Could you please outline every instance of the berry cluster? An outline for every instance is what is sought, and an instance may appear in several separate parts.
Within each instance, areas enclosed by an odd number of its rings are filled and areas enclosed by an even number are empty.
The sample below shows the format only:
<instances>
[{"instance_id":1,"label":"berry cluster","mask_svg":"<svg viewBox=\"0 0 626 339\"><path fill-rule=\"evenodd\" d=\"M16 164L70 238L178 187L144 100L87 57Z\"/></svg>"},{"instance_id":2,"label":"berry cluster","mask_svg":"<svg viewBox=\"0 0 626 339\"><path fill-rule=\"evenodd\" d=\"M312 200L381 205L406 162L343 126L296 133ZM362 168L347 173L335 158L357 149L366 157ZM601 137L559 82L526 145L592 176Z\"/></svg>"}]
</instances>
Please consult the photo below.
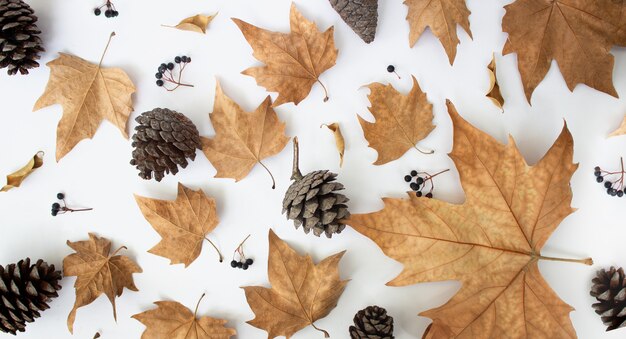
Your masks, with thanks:
<instances>
[{"instance_id":1,"label":"berry cluster","mask_svg":"<svg viewBox=\"0 0 626 339\"><path fill-rule=\"evenodd\" d=\"M176 90L179 86L194 87L193 85L187 84L182 83L181 80L183 72L187 64L191 62L191 58L186 56L175 56L174 63L170 62L168 63L163 63L158 67L158 71L155 75L156 79L156 85L164 88L168 91L172 91ZM170 83L176 86L172 88L168 88L165 83ZM175 77L175 68L177 64L179 67L178 73Z\"/></svg>"},{"instance_id":2,"label":"berry cluster","mask_svg":"<svg viewBox=\"0 0 626 339\"><path fill-rule=\"evenodd\" d=\"M447 169L431 175L427 172L419 172L416 170L412 170L409 175L404 176L405 182L409 183L411 190L415 192L416 196L419 197L425 196L427 198L433 198L434 182L433 178L441 174L450 171ZM428 185L429 189L425 195L424 193Z\"/></svg>"},{"instance_id":3,"label":"berry cluster","mask_svg":"<svg viewBox=\"0 0 626 339\"><path fill-rule=\"evenodd\" d=\"M249 234L239 245L235 250L233 256L233 258L230 264L232 268L237 268L241 269L246 270L254 263L254 260L250 258L246 258L245 254L243 250L243 245L245 242L250 236ZM235 255L239 255L239 260L235 260Z\"/></svg>"},{"instance_id":4,"label":"berry cluster","mask_svg":"<svg viewBox=\"0 0 626 339\"><path fill-rule=\"evenodd\" d=\"M594 174L598 183L604 183L604 187L608 195L612 196L623 197L626 193L626 189L625 176L626 172L624 169L624 164L623 159L620 159L621 163L621 171L615 172L611 172L603 170L597 165L594 169Z\"/></svg>"},{"instance_id":5,"label":"berry cluster","mask_svg":"<svg viewBox=\"0 0 626 339\"><path fill-rule=\"evenodd\" d=\"M102 8L106 7L106 9L104 12L104 14L106 18L110 18L117 17L119 14L112 2L109 0L107 0L106 3L99 7L94 9L94 14L99 17L102 13Z\"/></svg>"},{"instance_id":6,"label":"berry cluster","mask_svg":"<svg viewBox=\"0 0 626 339\"><path fill-rule=\"evenodd\" d=\"M399 78L397 79L401 79L401 78L395 70L395 66L391 65L388 65L387 68L387 72L392 73L393 73Z\"/></svg>"},{"instance_id":7,"label":"berry cluster","mask_svg":"<svg viewBox=\"0 0 626 339\"><path fill-rule=\"evenodd\" d=\"M68 212L72 212L85 211L92 210L92 208L74 209L67 207L67 205L65 201L65 195L62 193L57 193L56 197L57 197L58 200L62 201L63 205L59 204L61 203L56 202L52 204L52 216L56 216L59 214L63 214Z\"/></svg>"}]
</instances>

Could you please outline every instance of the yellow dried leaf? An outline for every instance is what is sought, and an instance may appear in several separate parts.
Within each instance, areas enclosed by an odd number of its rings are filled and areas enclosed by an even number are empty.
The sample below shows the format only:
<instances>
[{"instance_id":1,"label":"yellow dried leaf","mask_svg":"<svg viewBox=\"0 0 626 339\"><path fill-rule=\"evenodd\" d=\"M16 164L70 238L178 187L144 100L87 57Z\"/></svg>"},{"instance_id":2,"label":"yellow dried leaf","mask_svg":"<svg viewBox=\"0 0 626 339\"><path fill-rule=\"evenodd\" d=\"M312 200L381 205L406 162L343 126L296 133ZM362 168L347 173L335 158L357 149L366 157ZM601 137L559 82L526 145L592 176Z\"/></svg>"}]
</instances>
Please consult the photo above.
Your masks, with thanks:
<instances>
[{"instance_id":1,"label":"yellow dried leaf","mask_svg":"<svg viewBox=\"0 0 626 339\"><path fill-rule=\"evenodd\" d=\"M15 187L19 187L24 180L35 170L43 165L43 158L44 152L40 151L33 156L25 166L15 172L11 174L7 175L7 182L5 186L0 189L0 192L5 192Z\"/></svg>"},{"instance_id":2,"label":"yellow dried leaf","mask_svg":"<svg viewBox=\"0 0 626 339\"><path fill-rule=\"evenodd\" d=\"M208 26L218 13L211 15L204 15L200 14L183 19L180 23L174 26L170 26L164 25L162 26L174 28L181 30L190 31L205 34Z\"/></svg>"},{"instance_id":3,"label":"yellow dried leaf","mask_svg":"<svg viewBox=\"0 0 626 339\"><path fill-rule=\"evenodd\" d=\"M491 62L488 66L488 71L490 79L490 87L487 93L487 98L491 100L495 106L502 110L503 110L504 99L502 97L496 75L496 59L494 54Z\"/></svg>"},{"instance_id":4,"label":"yellow dried leaf","mask_svg":"<svg viewBox=\"0 0 626 339\"><path fill-rule=\"evenodd\" d=\"M537 338L554 339L577 338L568 313L574 310L561 300L542 277L538 267L538 260L574 262L592 264L591 258L581 260L546 257L541 254L541 249L562 220L574 211L570 206L572 195L570 180L578 165L573 164L573 139L566 126L543 158L534 166L528 166L512 139L505 145L471 125L458 114L452 104L448 101L448 110L453 122L453 148L450 156L457 166L466 198L464 203L459 205L428 198L419 198L411 194L409 199L384 199L384 210L367 214L353 215L347 223L377 243L385 254L404 264L404 270L387 285L402 286L423 282L459 280L463 286L446 304L419 314L433 319L433 323L422 337L427 339L452 338L484 339L491 338Z\"/></svg>"},{"instance_id":5,"label":"yellow dried leaf","mask_svg":"<svg viewBox=\"0 0 626 339\"><path fill-rule=\"evenodd\" d=\"M301 256L270 229L269 234L269 247L268 272L271 288L256 286L243 287L249 305L255 314L255 318L247 323L268 332L268 338L274 338L278 336L289 338L298 331L310 325L319 331L323 332L328 339L329 336L327 332L314 326L314 322L327 316L335 307L348 281L340 279L338 265L345 251L332 255L316 265L309 255Z\"/></svg>"},{"instance_id":6,"label":"yellow dried leaf","mask_svg":"<svg viewBox=\"0 0 626 339\"><path fill-rule=\"evenodd\" d=\"M614 131L610 134L611 138L613 136L617 136L624 135L626 134L626 116L619 128Z\"/></svg>"},{"instance_id":7,"label":"yellow dried leaf","mask_svg":"<svg viewBox=\"0 0 626 339\"><path fill-rule=\"evenodd\" d=\"M343 163L344 156L345 150L345 142L338 123L333 123L329 124L325 124L321 125L327 127L331 132L332 130L335 140L336 147L339 153L340 159L340 167L342 167Z\"/></svg>"}]
</instances>

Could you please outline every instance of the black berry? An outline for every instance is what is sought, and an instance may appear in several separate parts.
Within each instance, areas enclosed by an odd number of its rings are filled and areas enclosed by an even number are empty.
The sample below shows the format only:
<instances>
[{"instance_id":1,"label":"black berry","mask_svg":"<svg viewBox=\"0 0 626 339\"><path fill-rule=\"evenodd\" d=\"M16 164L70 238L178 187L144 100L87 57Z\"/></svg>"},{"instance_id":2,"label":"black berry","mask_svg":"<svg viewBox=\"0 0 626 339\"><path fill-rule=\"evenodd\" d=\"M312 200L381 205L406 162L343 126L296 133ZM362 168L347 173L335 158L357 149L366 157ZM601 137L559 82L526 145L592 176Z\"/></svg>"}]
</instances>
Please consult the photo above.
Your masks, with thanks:
<instances>
[{"instance_id":1,"label":"black berry","mask_svg":"<svg viewBox=\"0 0 626 339\"><path fill-rule=\"evenodd\" d=\"M404 178L404 179L406 182L410 182L412 179L410 175L406 175Z\"/></svg>"},{"instance_id":2,"label":"black berry","mask_svg":"<svg viewBox=\"0 0 626 339\"><path fill-rule=\"evenodd\" d=\"M174 63L171 62L167 64L167 69L172 70L174 69Z\"/></svg>"},{"instance_id":3,"label":"black berry","mask_svg":"<svg viewBox=\"0 0 626 339\"><path fill-rule=\"evenodd\" d=\"M622 190L618 190L620 191L617 191L616 195L619 197L623 197L624 193Z\"/></svg>"},{"instance_id":4,"label":"black berry","mask_svg":"<svg viewBox=\"0 0 626 339\"><path fill-rule=\"evenodd\" d=\"M182 62L187 62L188 61L188 57L186 56L182 56L181 59Z\"/></svg>"},{"instance_id":5,"label":"black berry","mask_svg":"<svg viewBox=\"0 0 626 339\"><path fill-rule=\"evenodd\" d=\"M248 264L243 264L242 267L243 270L247 270L249 266Z\"/></svg>"},{"instance_id":6,"label":"black berry","mask_svg":"<svg viewBox=\"0 0 626 339\"><path fill-rule=\"evenodd\" d=\"M420 177L419 176L416 180L416 182L418 185L422 185L424 182L424 178Z\"/></svg>"},{"instance_id":7,"label":"black berry","mask_svg":"<svg viewBox=\"0 0 626 339\"><path fill-rule=\"evenodd\" d=\"M60 204L55 202L55 203L52 204L52 209L55 210L60 210Z\"/></svg>"},{"instance_id":8,"label":"black berry","mask_svg":"<svg viewBox=\"0 0 626 339\"><path fill-rule=\"evenodd\" d=\"M232 268L236 268L237 266L237 261L233 260L232 260L230 264Z\"/></svg>"},{"instance_id":9,"label":"black berry","mask_svg":"<svg viewBox=\"0 0 626 339\"><path fill-rule=\"evenodd\" d=\"M419 185L415 183L411 183L410 186L410 188L414 191L420 190L419 189L420 186Z\"/></svg>"},{"instance_id":10,"label":"black berry","mask_svg":"<svg viewBox=\"0 0 626 339\"><path fill-rule=\"evenodd\" d=\"M607 181L607 182L604 183L604 187L607 188L607 189L612 187L612 182Z\"/></svg>"},{"instance_id":11,"label":"black berry","mask_svg":"<svg viewBox=\"0 0 626 339\"><path fill-rule=\"evenodd\" d=\"M105 10L105 17L107 18L111 18L112 16L112 10L107 10L109 9Z\"/></svg>"},{"instance_id":12,"label":"black berry","mask_svg":"<svg viewBox=\"0 0 626 339\"><path fill-rule=\"evenodd\" d=\"M597 178L598 177L602 175L602 172L600 171L595 171L594 174Z\"/></svg>"},{"instance_id":13,"label":"black berry","mask_svg":"<svg viewBox=\"0 0 626 339\"><path fill-rule=\"evenodd\" d=\"M180 56L176 56L174 60L176 64L177 63L180 63L182 60Z\"/></svg>"},{"instance_id":14,"label":"black berry","mask_svg":"<svg viewBox=\"0 0 626 339\"><path fill-rule=\"evenodd\" d=\"M418 174L416 170L412 170L410 173L411 176L414 177L418 175L416 174Z\"/></svg>"},{"instance_id":15,"label":"black berry","mask_svg":"<svg viewBox=\"0 0 626 339\"><path fill-rule=\"evenodd\" d=\"M237 262L237 266L238 268L242 268L243 267L243 263L241 262Z\"/></svg>"},{"instance_id":16,"label":"black berry","mask_svg":"<svg viewBox=\"0 0 626 339\"><path fill-rule=\"evenodd\" d=\"M387 70L389 73L393 73L395 71L395 67L393 65L389 65L387 66Z\"/></svg>"},{"instance_id":17,"label":"black berry","mask_svg":"<svg viewBox=\"0 0 626 339\"><path fill-rule=\"evenodd\" d=\"M160 87L164 85L164 82L161 80L157 80L156 83L156 85Z\"/></svg>"},{"instance_id":18,"label":"black berry","mask_svg":"<svg viewBox=\"0 0 626 339\"><path fill-rule=\"evenodd\" d=\"M246 259L245 263L250 266L251 265L252 265L254 261L252 261L254 260L249 258L247 259Z\"/></svg>"},{"instance_id":19,"label":"black berry","mask_svg":"<svg viewBox=\"0 0 626 339\"><path fill-rule=\"evenodd\" d=\"M601 171L601 168L598 166L597 165L594 169L594 171Z\"/></svg>"},{"instance_id":20,"label":"black berry","mask_svg":"<svg viewBox=\"0 0 626 339\"><path fill-rule=\"evenodd\" d=\"M427 193L426 196L426 198L433 198L433 194L431 193Z\"/></svg>"},{"instance_id":21,"label":"black berry","mask_svg":"<svg viewBox=\"0 0 626 339\"><path fill-rule=\"evenodd\" d=\"M56 199L63 200L65 197L66 196L62 193L57 193L56 197L58 198Z\"/></svg>"},{"instance_id":22,"label":"black berry","mask_svg":"<svg viewBox=\"0 0 626 339\"><path fill-rule=\"evenodd\" d=\"M52 210L51 215L53 216L57 216L58 212L57 210Z\"/></svg>"},{"instance_id":23,"label":"black berry","mask_svg":"<svg viewBox=\"0 0 626 339\"><path fill-rule=\"evenodd\" d=\"M600 176L601 177L596 177L596 181L599 183L602 183L604 179L604 178Z\"/></svg>"},{"instance_id":24,"label":"black berry","mask_svg":"<svg viewBox=\"0 0 626 339\"><path fill-rule=\"evenodd\" d=\"M99 16L101 14L101 10L100 8L96 8L95 10L94 8L94 12L95 16Z\"/></svg>"},{"instance_id":25,"label":"black berry","mask_svg":"<svg viewBox=\"0 0 626 339\"><path fill-rule=\"evenodd\" d=\"M417 191L416 194L417 197L422 197L422 192L421 191Z\"/></svg>"}]
</instances>

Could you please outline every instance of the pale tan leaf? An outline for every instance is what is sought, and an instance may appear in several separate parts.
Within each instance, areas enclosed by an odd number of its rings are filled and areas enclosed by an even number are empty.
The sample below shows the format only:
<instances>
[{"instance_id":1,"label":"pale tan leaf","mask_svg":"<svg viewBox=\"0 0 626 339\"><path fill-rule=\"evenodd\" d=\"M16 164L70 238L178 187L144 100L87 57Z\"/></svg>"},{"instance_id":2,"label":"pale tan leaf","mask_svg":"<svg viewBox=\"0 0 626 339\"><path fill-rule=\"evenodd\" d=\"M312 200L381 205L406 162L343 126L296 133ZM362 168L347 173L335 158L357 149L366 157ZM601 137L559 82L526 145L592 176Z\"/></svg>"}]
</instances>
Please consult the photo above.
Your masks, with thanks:
<instances>
[{"instance_id":1,"label":"pale tan leaf","mask_svg":"<svg viewBox=\"0 0 626 339\"><path fill-rule=\"evenodd\" d=\"M202 150L211 163L217 169L216 178L232 178L238 181L246 177L257 163L264 167L270 173L261 160L277 154L284 149L289 140L285 133L285 123L280 121L276 113L271 106L271 100L269 96L262 102L254 112L247 113L224 93L221 87L217 82L214 108L210 118L216 134L213 138L202 138Z\"/></svg>"},{"instance_id":2,"label":"pale tan leaf","mask_svg":"<svg viewBox=\"0 0 626 339\"><path fill-rule=\"evenodd\" d=\"M184 19L178 24L174 26L169 26L165 25L163 26L167 27L175 28L180 30L189 31L205 34L209 25L218 13L209 15L198 14Z\"/></svg>"},{"instance_id":3,"label":"pale tan leaf","mask_svg":"<svg viewBox=\"0 0 626 339\"><path fill-rule=\"evenodd\" d=\"M625 135L626 133L626 117L625 117L621 124L619 128L612 132L609 136L616 136Z\"/></svg>"},{"instance_id":4,"label":"pale tan leaf","mask_svg":"<svg viewBox=\"0 0 626 339\"><path fill-rule=\"evenodd\" d=\"M43 158L44 152L40 151L31 158L28 163L18 170L8 175L7 176L7 181L6 185L1 188L0 192L5 192L15 187L19 187L24 180L35 170L43 165Z\"/></svg>"},{"instance_id":5,"label":"pale tan leaf","mask_svg":"<svg viewBox=\"0 0 626 339\"><path fill-rule=\"evenodd\" d=\"M344 158L345 150L345 141L341 132L341 131L340 127L338 123L333 123L329 124L325 124L321 125L327 127L331 132L332 130L335 140L336 148L337 148L340 158L340 167L342 167Z\"/></svg>"},{"instance_id":6,"label":"pale tan leaf","mask_svg":"<svg viewBox=\"0 0 626 339\"><path fill-rule=\"evenodd\" d=\"M497 80L496 59L494 54L491 62L488 66L488 71L490 79L490 87L487 93L487 98L491 100L493 104L501 110L503 110L504 100L501 94L500 88Z\"/></svg>"},{"instance_id":7,"label":"pale tan leaf","mask_svg":"<svg viewBox=\"0 0 626 339\"><path fill-rule=\"evenodd\" d=\"M428 136L435 127L432 123L433 118L432 105L428 101L425 93L421 91L416 79L413 76L413 87L408 95L403 95L390 85L383 85L379 83L374 83L367 86L371 91L368 97L371 104L370 111L376 119L374 123L368 122L359 116L360 123L370 147L374 148L379 153L374 165L381 165L399 158L409 150L414 148L421 152L425 153L416 147L416 143Z\"/></svg>"},{"instance_id":8,"label":"pale tan leaf","mask_svg":"<svg viewBox=\"0 0 626 339\"><path fill-rule=\"evenodd\" d=\"M541 249L562 220L574 211L570 205L572 198L570 179L577 167L573 162L573 139L566 126L543 158L534 166L528 166L511 138L506 146L471 125L459 116L452 104L448 101L448 110L453 122L453 148L450 155L457 167L466 197L465 202L459 205L411 195L409 199L384 199L384 210L367 214L353 215L347 223L377 243L385 254L404 264L404 270L388 285L401 286L424 282L458 280L463 285L458 293L444 305L420 314L434 320L423 338L459 338L476 339L499 338L533 338L544 339L577 338L569 316L572 308L561 300L540 275L537 264L540 259L593 264L590 258L579 260L554 258L542 256Z\"/></svg>"},{"instance_id":9,"label":"pale tan leaf","mask_svg":"<svg viewBox=\"0 0 626 339\"><path fill-rule=\"evenodd\" d=\"M207 240L206 235L215 229L219 222L216 207L215 200L206 196L202 190L194 191L179 183L177 199L173 201L153 199L135 195L136 201L145 218L159 234L162 238L160 242L147 252L170 259L172 265L182 263L187 267L200 255L203 241Z\"/></svg>"},{"instance_id":10,"label":"pale tan leaf","mask_svg":"<svg viewBox=\"0 0 626 339\"><path fill-rule=\"evenodd\" d=\"M63 276L77 276L74 286L76 291L76 300L67 320L68 329L73 333L73 326L78 308L89 304L103 294L107 296L113 307L113 314L116 319L115 298L122 295L124 287L134 291L138 291L133 280L133 273L142 273L142 270L136 263L126 256L116 255L123 247L111 254L111 243L108 239L99 237L90 232L88 240L75 242L67 241L67 245L77 252L65 257L63 261Z\"/></svg>"},{"instance_id":11,"label":"pale tan leaf","mask_svg":"<svg viewBox=\"0 0 626 339\"><path fill-rule=\"evenodd\" d=\"M338 253L326 258L316 266L309 255L301 256L271 230L269 234L269 248L268 271L271 288L256 286L243 287L245 292L248 303L255 314L255 318L247 323L268 332L268 338L283 336L289 338L298 331L309 325L322 332L328 337L327 332L314 326L314 322L327 316L335 307L348 281L340 279L338 265L345 251Z\"/></svg>"},{"instance_id":12,"label":"pale tan leaf","mask_svg":"<svg viewBox=\"0 0 626 339\"><path fill-rule=\"evenodd\" d=\"M313 85L317 82L321 84L319 77L323 72L335 65L337 53L334 43L334 28L331 27L324 32L319 32L314 22L307 21L292 3L290 14L291 33L272 32L262 29L238 19L232 19L239 28L254 51L254 57L263 62L265 66L248 68L242 73L254 77L259 85L264 87L269 91L280 93L274 105L274 107L288 102L292 102L296 105L308 96ZM324 102L328 99L327 93Z\"/></svg>"}]
</instances>

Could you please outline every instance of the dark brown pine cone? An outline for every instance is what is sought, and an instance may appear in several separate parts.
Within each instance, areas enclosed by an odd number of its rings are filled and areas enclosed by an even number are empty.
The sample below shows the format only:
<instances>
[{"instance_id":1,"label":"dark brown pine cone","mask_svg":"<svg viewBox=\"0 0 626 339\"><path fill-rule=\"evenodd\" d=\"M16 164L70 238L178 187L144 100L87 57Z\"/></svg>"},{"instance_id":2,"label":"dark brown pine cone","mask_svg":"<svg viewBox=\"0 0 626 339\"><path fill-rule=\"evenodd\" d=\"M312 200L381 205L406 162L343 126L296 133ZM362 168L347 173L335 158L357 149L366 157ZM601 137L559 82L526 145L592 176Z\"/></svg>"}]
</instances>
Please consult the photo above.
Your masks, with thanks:
<instances>
[{"instance_id":1,"label":"dark brown pine cone","mask_svg":"<svg viewBox=\"0 0 626 339\"><path fill-rule=\"evenodd\" d=\"M349 331L351 339L394 339L393 332L393 318L387 315L386 309L376 306L370 306L360 311L355 315L353 320L355 325L350 327Z\"/></svg>"},{"instance_id":2,"label":"dark brown pine cone","mask_svg":"<svg viewBox=\"0 0 626 339\"><path fill-rule=\"evenodd\" d=\"M331 5L346 23L362 40L368 44L374 40L377 27L378 17L378 0L329 0Z\"/></svg>"},{"instance_id":3,"label":"dark brown pine cone","mask_svg":"<svg viewBox=\"0 0 626 339\"><path fill-rule=\"evenodd\" d=\"M18 71L22 74L28 74L30 69L39 67L39 63L35 60L40 60L40 53L44 51L39 34L42 32L37 28L36 23L38 19L33 10L29 5L21 0L0 0L0 68L8 68L7 73L14 76Z\"/></svg>"},{"instance_id":4,"label":"dark brown pine cone","mask_svg":"<svg viewBox=\"0 0 626 339\"><path fill-rule=\"evenodd\" d=\"M600 315L603 322L607 327L607 331L613 330L626 327L626 277L623 268L619 268L611 267L608 271L604 269L597 271L596 277L592 280L593 284L590 294L599 301L592 305L596 313Z\"/></svg>"}]
</instances>

